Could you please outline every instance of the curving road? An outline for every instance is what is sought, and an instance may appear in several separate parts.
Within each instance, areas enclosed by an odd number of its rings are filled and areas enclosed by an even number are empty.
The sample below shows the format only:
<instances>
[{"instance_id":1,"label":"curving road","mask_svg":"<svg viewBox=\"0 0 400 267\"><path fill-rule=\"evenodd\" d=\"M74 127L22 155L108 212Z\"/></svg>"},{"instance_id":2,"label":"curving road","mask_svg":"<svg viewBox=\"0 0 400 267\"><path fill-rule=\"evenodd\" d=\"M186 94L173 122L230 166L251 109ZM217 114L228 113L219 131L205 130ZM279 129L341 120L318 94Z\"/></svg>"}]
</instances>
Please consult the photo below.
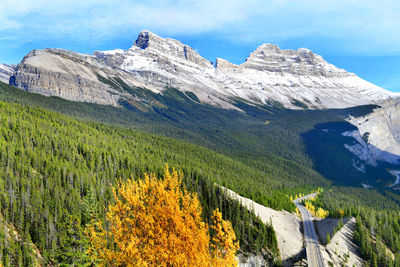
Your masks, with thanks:
<instances>
[{"instance_id":1,"label":"curving road","mask_svg":"<svg viewBox=\"0 0 400 267\"><path fill-rule=\"evenodd\" d=\"M304 238L306 245L306 252L308 264L309 267L321 267L325 266L322 257L322 255L318 240L313 223L313 219L311 215L307 209L302 205L300 203L302 200L314 197L316 193L310 194L303 197L297 199L293 201L299 210L302 218L304 231Z\"/></svg>"}]
</instances>

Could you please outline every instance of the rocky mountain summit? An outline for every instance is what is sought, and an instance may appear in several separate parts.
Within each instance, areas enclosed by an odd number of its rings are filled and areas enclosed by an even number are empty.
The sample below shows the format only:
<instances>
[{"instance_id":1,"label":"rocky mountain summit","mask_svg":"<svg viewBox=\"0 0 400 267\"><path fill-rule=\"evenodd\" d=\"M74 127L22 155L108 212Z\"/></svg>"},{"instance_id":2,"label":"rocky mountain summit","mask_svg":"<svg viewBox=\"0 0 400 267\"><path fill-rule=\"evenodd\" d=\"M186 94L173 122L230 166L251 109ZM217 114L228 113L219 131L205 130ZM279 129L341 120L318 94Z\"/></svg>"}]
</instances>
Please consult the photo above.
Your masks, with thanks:
<instances>
[{"instance_id":1,"label":"rocky mountain summit","mask_svg":"<svg viewBox=\"0 0 400 267\"><path fill-rule=\"evenodd\" d=\"M16 67L14 65L10 65L2 64L0 62L0 81L8 84L9 82L10 77L12 76L14 71Z\"/></svg>"},{"instance_id":2,"label":"rocky mountain summit","mask_svg":"<svg viewBox=\"0 0 400 267\"><path fill-rule=\"evenodd\" d=\"M329 64L320 56L303 47L297 50L283 50L272 44L263 44L252 53L242 65L236 65L219 58L213 63L200 56L196 51L176 40L160 37L148 31L142 31L130 49L126 50L97 51L92 56L59 49L35 50L26 55L16 69L14 74L10 79L10 84L28 91L57 96L71 100L97 103L118 106L121 99L141 99L134 91L135 88L143 88L159 94L170 86L184 92L194 93L200 102L207 103L224 108L237 108L231 104L235 99L265 105L272 105L279 103L288 108L340 108L372 103L389 98L394 94L370 83L353 74Z\"/></svg>"}]
</instances>

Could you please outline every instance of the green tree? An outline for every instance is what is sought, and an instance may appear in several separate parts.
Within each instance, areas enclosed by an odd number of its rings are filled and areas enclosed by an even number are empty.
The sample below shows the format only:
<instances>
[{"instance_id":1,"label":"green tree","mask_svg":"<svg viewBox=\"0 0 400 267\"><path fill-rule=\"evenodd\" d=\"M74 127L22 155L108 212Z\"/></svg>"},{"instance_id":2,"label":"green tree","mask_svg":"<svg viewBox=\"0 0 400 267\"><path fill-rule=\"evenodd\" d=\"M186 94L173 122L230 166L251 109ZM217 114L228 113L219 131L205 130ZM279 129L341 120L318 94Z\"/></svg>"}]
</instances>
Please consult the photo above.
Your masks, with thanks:
<instances>
[{"instance_id":1,"label":"green tree","mask_svg":"<svg viewBox=\"0 0 400 267\"><path fill-rule=\"evenodd\" d=\"M80 218L72 215L64 215L60 229L59 244L58 248L55 253L55 259L60 262L60 266L83 266L88 265L89 259L86 252L88 248L88 242L86 237L81 226Z\"/></svg>"},{"instance_id":2,"label":"green tree","mask_svg":"<svg viewBox=\"0 0 400 267\"><path fill-rule=\"evenodd\" d=\"M326 235L326 244L329 244L330 242L330 235L328 232Z\"/></svg>"}]
</instances>

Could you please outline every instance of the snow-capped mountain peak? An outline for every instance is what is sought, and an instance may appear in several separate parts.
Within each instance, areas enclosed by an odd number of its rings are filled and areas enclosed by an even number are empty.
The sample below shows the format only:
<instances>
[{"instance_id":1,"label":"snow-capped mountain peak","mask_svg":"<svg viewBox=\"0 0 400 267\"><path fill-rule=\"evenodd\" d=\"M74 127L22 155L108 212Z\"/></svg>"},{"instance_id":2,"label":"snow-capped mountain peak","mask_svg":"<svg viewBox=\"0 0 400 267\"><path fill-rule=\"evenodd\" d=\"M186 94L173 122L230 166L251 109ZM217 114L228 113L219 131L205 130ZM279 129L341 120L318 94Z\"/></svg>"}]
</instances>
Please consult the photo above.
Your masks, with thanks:
<instances>
[{"instance_id":1,"label":"snow-capped mountain peak","mask_svg":"<svg viewBox=\"0 0 400 267\"><path fill-rule=\"evenodd\" d=\"M189 61L202 66L210 66L211 64L209 61L202 57L195 51L191 47L184 44L176 40L168 38L163 38L149 31L145 30L139 33L138 37L134 43L130 50L134 52L139 48L147 51L145 52L151 53L173 57Z\"/></svg>"},{"instance_id":2,"label":"snow-capped mountain peak","mask_svg":"<svg viewBox=\"0 0 400 267\"><path fill-rule=\"evenodd\" d=\"M129 86L145 88L161 94L168 86L183 91L189 91L195 94L200 101L226 108L235 108L232 104L233 99L242 99L248 102L268 105L278 101L288 108L338 108L373 103L394 96L395 94L374 85L325 61L322 57L305 48L295 50L281 49L276 45L267 43L260 46L239 66L218 57L213 64L189 46L171 38L163 38L149 31L141 31L132 47L127 50L120 49L96 52L92 55L84 55L57 49L39 50L26 56L19 65L12 79L14 85L31 91L58 96L73 100L118 105L119 99L132 97L129 93L116 90L108 80L112 81L117 77Z\"/></svg>"},{"instance_id":3,"label":"snow-capped mountain peak","mask_svg":"<svg viewBox=\"0 0 400 267\"><path fill-rule=\"evenodd\" d=\"M251 68L263 71L276 72L281 72L302 75L325 76L348 76L353 74L349 73L342 69L340 69L327 62L319 55L314 54L312 51L306 48L301 48L294 50L287 49L287 50L280 49L277 45L267 43L260 46L252 53L250 55L242 65L244 68Z\"/></svg>"}]
</instances>

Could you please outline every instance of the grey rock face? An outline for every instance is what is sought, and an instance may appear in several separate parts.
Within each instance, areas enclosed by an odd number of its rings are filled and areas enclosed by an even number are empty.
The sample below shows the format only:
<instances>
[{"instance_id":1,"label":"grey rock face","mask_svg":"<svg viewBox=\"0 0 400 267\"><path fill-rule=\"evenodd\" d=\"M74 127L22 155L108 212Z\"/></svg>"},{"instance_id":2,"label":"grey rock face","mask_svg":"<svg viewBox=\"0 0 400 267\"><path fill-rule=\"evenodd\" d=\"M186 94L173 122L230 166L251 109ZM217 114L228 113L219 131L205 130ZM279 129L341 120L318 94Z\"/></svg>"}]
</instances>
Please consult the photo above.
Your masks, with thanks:
<instances>
[{"instance_id":1,"label":"grey rock face","mask_svg":"<svg viewBox=\"0 0 400 267\"><path fill-rule=\"evenodd\" d=\"M135 40L135 45L142 49L144 49L148 47L150 39L149 34L150 33L146 31L142 31L139 35L136 41Z\"/></svg>"},{"instance_id":2,"label":"grey rock face","mask_svg":"<svg viewBox=\"0 0 400 267\"><path fill-rule=\"evenodd\" d=\"M190 47L183 44L176 40L167 38L162 38L148 31L141 31L134 45L142 49L145 49L159 55L162 54L172 57L174 57L194 63L199 65L208 67L212 64L202 57Z\"/></svg>"},{"instance_id":3,"label":"grey rock face","mask_svg":"<svg viewBox=\"0 0 400 267\"><path fill-rule=\"evenodd\" d=\"M98 51L91 56L58 49L33 50L21 61L11 79L11 84L26 90L47 95L53 95L76 101L82 101L113 105L118 105L120 98L131 98L135 96L115 85L120 81L131 87L142 87L161 94L168 86L183 91L191 91L203 102L225 108L237 108L231 104L233 99L240 98L253 103L268 104L272 101L278 101L288 108L339 108L372 103L386 99L394 94L365 81L353 74L337 68L324 60L307 49L289 50L281 50L276 45L265 44L256 49L242 65L236 65L222 59L217 59L214 65L200 55L190 47L172 39L162 38L148 31L142 31L130 49L126 50Z\"/></svg>"},{"instance_id":4,"label":"grey rock face","mask_svg":"<svg viewBox=\"0 0 400 267\"><path fill-rule=\"evenodd\" d=\"M0 64L0 81L8 84L9 82L10 77L12 76L14 71L16 67L17 66L12 65L2 64Z\"/></svg>"},{"instance_id":5,"label":"grey rock face","mask_svg":"<svg viewBox=\"0 0 400 267\"><path fill-rule=\"evenodd\" d=\"M10 80L10 85L16 86L31 92L39 93L48 96L56 96L75 101L90 102L112 105L116 105L119 98L114 89L98 80L98 75L101 74L105 75L103 71L90 56L83 55L65 50L50 49L44 50L34 50L26 56L17 67L14 74Z\"/></svg>"},{"instance_id":6,"label":"grey rock face","mask_svg":"<svg viewBox=\"0 0 400 267\"><path fill-rule=\"evenodd\" d=\"M294 50L282 50L277 46L273 44L264 44L259 47L251 54L243 65L244 67L264 71L290 73L300 75L310 75L317 76L336 77L349 76L354 75L336 67L328 63L320 56L315 54L310 50L305 48L301 48L296 51Z\"/></svg>"},{"instance_id":7,"label":"grey rock face","mask_svg":"<svg viewBox=\"0 0 400 267\"><path fill-rule=\"evenodd\" d=\"M241 68L239 66L228 61L220 58L217 58L214 65L216 69L237 69Z\"/></svg>"},{"instance_id":8,"label":"grey rock face","mask_svg":"<svg viewBox=\"0 0 400 267\"><path fill-rule=\"evenodd\" d=\"M395 164L400 164L400 99L391 99L380 104L381 107L376 109L371 113L363 117L353 118L349 118L349 121L358 128L358 135L364 138L358 141L359 145L367 152L368 158L367 164L374 165L368 162L375 162L378 160L384 161Z\"/></svg>"}]
</instances>

